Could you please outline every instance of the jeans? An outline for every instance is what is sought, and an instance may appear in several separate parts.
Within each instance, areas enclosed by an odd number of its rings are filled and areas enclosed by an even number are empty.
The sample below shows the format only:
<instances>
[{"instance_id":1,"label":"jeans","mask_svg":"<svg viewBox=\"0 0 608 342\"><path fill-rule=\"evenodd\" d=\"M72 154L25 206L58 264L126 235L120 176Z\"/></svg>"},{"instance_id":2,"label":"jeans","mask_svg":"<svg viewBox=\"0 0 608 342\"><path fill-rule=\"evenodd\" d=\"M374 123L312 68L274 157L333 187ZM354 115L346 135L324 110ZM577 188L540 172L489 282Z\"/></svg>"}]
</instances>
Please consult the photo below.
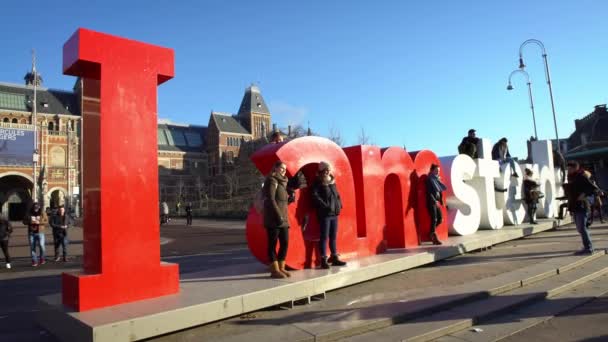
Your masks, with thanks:
<instances>
[{"instance_id":1,"label":"jeans","mask_svg":"<svg viewBox=\"0 0 608 342\"><path fill-rule=\"evenodd\" d=\"M266 228L268 241L268 256L270 262L281 261L285 261L286 256L288 248L289 232L289 228ZM279 242L279 250L277 255L276 249L277 241Z\"/></svg>"},{"instance_id":2,"label":"jeans","mask_svg":"<svg viewBox=\"0 0 608 342\"><path fill-rule=\"evenodd\" d=\"M337 255L337 248L336 244L338 216L328 216L319 218L320 230L320 242L319 240L321 257L327 257L327 241L329 237L329 246L331 255Z\"/></svg>"},{"instance_id":3,"label":"jeans","mask_svg":"<svg viewBox=\"0 0 608 342\"><path fill-rule=\"evenodd\" d=\"M6 263L10 263L11 261L11 260L8 248L8 239L6 240L0 240L0 246L2 250L5 257Z\"/></svg>"},{"instance_id":4,"label":"jeans","mask_svg":"<svg viewBox=\"0 0 608 342\"><path fill-rule=\"evenodd\" d=\"M591 251L593 248L590 234L587 226L588 214L586 210L577 210L573 212L574 216L574 219L577 230L581 236L583 244L585 250Z\"/></svg>"},{"instance_id":5,"label":"jeans","mask_svg":"<svg viewBox=\"0 0 608 342\"><path fill-rule=\"evenodd\" d=\"M60 230L54 230L53 233L54 244L55 258L59 257L59 247L62 247L62 256L65 258L67 255L67 247L69 240L68 242L67 231L62 229Z\"/></svg>"},{"instance_id":6,"label":"jeans","mask_svg":"<svg viewBox=\"0 0 608 342\"><path fill-rule=\"evenodd\" d=\"M44 233L40 232L36 233L31 231L29 234L29 240L31 252L32 260L33 262L38 263L39 259L36 253L36 246L40 247L39 248L39 254L40 260L45 259L45 237Z\"/></svg>"},{"instance_id":7,"label":"jeans","mask_svg":"<svg viewBox=\"0 0 608 342\"><path fill-rule=\"evenodd\" d=\"M507 158L498 160L500 166L504 165L505 163L509 163L512 173L512 174L516 174L518 173L515 165L515 161L512 158L508 157Z\"/></svg>"},{"instance_id":8,"label":"jeans","mask_svg":"<svg viewBox=\"0 0 608 342\"><path fill-rule=\"evenodd\" d=\"M186 222L187 220L186 224L188 225L192 225L192 215L191 213L187 213L186 216Z\"/></svg>"}]
</instances>

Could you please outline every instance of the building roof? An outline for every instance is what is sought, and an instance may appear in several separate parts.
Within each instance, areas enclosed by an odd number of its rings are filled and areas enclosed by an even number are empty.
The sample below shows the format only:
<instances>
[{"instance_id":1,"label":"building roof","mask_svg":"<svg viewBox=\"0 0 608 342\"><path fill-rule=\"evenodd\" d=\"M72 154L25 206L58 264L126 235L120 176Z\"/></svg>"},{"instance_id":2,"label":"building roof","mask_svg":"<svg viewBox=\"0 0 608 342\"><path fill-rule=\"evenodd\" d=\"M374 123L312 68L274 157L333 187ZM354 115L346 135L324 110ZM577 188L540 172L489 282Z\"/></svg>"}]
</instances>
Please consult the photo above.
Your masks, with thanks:
<instances>
[{"instance_id":1,"label":"building roof","mask_svg":"<svg viewBox=\"0 0 608 342\"><path fill-rule=\"evenodd\" d=\"M201 126L185 125L170 123L162 120L157 126L158 142L158 151L185 152L197 152L201 153L205 151L205 139L207 132L207 127Z\"/></svg>"},{"instance_id":2,"label":"building roof","mask_svg":"<svg viewBox=\"0 0 608 342\"><path fill-rule=\"evenodd\" d=\"M234 116L215 112L211 112L211 119L214 121L220 132L229 133L243 134L250 135L250 133L236 120Z\"/></svg>"},{"instance_id":3,"label":"building roof","mask_svg":"<svg viewBox=\"0 0 608 342\"><path fill-rule=\"evenodd\" d=\"M270 113L261 94L260 89L254 85L250 85L246 90L239 108L238 115L244 115L252 112L266 114L270 114Z\"/></svg>"},{"instance_id":4,"label":"building roof","mask_svg":"<svg viewBox=\"0 0 608 342\"><path fill-rule=\"evenodd\" d=\"M58 90L39 87L37 89L37 113L57 114L80 115L80 108L77 96L78 95L71 91ZM6 83L0 83L0 109L8 110L25 111L27 112L32 111L33 91L33 87Z\"/></svg>"},{"instance_id":5,"label":"building roof","mask_svg":"<svg viewBox=\"0 0 608 342\"><path fill-rule=\"evenodd\" d=\"M594 111L581 119L575 120L575 132L571 134L568 140L570 151L586 149L586 145L603 145L604 143L608 143L608 111L605 104L604 105L596 105Z\"/></svg>"}]
</instances>

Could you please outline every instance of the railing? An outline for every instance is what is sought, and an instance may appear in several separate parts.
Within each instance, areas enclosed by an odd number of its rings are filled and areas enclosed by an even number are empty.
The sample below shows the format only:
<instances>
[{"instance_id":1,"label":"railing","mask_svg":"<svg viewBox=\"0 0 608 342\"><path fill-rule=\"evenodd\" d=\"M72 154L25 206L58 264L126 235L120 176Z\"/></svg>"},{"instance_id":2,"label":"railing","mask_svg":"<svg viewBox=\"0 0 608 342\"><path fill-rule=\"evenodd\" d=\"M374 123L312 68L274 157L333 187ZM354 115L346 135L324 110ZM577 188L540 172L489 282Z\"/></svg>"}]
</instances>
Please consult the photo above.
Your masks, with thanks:
<instances>
[{"instance_id":1,"label":"railing","mask_svg":"<svg viewBox=\"0 0 608 342\"><path fill-rule=\"evenodd\" d=\"M4 122L0 122L0 128L8 128L17 129L30 130L34 130L34 125L28 124L10 123Z\"/></svg>"}]
</instances>

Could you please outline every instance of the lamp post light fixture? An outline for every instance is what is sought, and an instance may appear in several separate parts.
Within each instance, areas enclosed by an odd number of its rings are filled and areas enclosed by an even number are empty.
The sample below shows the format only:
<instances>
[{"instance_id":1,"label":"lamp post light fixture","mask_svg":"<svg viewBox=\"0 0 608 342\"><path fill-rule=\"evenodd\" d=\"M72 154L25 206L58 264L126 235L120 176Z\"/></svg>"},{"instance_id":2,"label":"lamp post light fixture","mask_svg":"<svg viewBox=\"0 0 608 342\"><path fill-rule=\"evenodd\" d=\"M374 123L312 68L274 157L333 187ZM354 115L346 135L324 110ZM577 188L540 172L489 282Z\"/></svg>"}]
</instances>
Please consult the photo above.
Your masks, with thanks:
<instances>
[{"instance_id":1,"label":"lamp post light fixture","mask_svg":"<svg viewBox=\"0 0 608 342\"><path fill-rule=\"evenodd\" d=\"M516 69L509 75L508 82L507 90L512 91L514 88L511 81L514 74L519 73L523 74L526 78L527 85L528 87L528 91L530 106L532 114L534 130L534 136L536 140L538 140L537 129L535 117L535 114L533 98L531 87L531 83L529 75L525 70L521 69Z\"/></svg>"},{"instance_id":2,"label":"lamp post light fixture","mask_svg":"<svg viewBox=\"0 0 608 342\"><path fill-rule=\"evenodd\" d=\"M539 40L535 39L528 39L522 43L519 49L519 68L523 71L525 67L525 64L523 60L523 49L525 45L531 44L535 44L539 46L542 51L542 55L545 69L545 73L546 79L549 89L550 98L554 123L554 126L557 144L557 151L561 153L561 149L556 121L556 116L551 82L546 50L543 43Z\"/></svg>"}]
</instances>

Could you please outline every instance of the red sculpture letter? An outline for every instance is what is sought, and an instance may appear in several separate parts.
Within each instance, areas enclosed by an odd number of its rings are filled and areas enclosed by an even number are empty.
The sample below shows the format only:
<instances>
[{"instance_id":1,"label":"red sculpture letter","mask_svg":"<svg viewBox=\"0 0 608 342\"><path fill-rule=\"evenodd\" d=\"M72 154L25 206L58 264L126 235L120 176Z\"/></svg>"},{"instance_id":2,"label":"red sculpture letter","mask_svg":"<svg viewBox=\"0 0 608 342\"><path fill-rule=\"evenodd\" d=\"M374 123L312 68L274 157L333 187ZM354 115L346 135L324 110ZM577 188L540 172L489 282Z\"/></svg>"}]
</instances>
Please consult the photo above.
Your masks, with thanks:
<instances>
[{"instance_id":1,"label":"red sculpture letter","mask_svg":"<svg viewBox=\"0 0 608 342\"><path fill-rule=\"evenodd\" d=\"M84 108L83 112L84 224L84 271L76 274L64 273L62 277L63 303L79 311L103 307L175 293L179 290L178 265L160 263L157 149L157 85L173 77L173 50L79 28L64 46L63 73L92 79L89 84L98 84L99 102L96 108Z\"/></svg>"}]
</instances>

